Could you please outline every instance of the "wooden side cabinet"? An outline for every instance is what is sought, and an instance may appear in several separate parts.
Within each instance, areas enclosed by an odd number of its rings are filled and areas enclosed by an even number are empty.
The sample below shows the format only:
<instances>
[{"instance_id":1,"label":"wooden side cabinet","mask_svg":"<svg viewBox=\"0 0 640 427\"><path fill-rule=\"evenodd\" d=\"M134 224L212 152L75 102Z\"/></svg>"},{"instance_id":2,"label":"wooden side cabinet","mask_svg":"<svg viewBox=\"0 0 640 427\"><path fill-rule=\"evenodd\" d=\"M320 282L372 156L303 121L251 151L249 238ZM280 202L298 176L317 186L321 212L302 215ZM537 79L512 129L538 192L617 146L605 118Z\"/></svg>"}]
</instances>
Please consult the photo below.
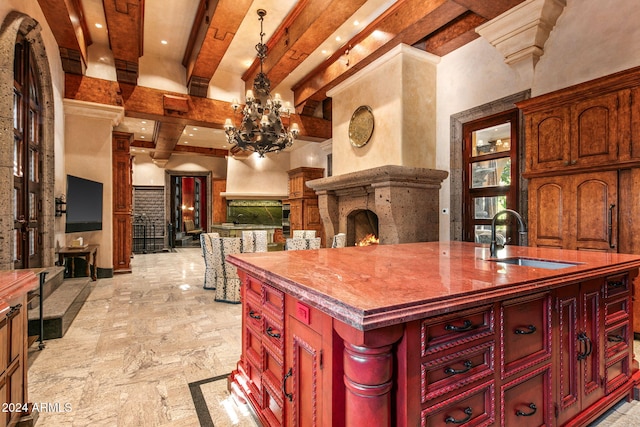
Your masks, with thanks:
<instances>
[{"instance_id":1,"label":"wooden side cabinet","mask_svg":"<svg viewBox=\"0 0 640 427\"><path fill-rule=\"evenodd\" d=\"M18 271L16 272L0 272L0 393L3 410L0 414L0 426L15 425L21 418L29 413L30 409L27 393L27 292L38 288L38 281L35 275L29 271Z\"/></svg>"}]
</instances>

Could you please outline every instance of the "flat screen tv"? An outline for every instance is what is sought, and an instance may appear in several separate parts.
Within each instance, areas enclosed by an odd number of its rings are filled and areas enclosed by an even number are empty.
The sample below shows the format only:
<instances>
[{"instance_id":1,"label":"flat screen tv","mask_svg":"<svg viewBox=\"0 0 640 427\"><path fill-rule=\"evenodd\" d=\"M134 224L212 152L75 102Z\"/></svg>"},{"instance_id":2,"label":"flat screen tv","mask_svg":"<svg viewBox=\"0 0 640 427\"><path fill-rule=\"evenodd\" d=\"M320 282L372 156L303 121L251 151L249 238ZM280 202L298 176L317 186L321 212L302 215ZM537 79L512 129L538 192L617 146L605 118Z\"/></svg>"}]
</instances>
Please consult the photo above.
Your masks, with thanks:
<instances>
[{"instance_id":1,"label":"flat screen tv","mask_svg":"<svg viewBox=\"0 0 640 427\"><path fill-rule=\"evenodd\" d=\"M98 230L102 230L103 187L102 183L70 175L67 175L66 216L66 225L65 229L66 233Z\"/></svg>"}]
</instances>

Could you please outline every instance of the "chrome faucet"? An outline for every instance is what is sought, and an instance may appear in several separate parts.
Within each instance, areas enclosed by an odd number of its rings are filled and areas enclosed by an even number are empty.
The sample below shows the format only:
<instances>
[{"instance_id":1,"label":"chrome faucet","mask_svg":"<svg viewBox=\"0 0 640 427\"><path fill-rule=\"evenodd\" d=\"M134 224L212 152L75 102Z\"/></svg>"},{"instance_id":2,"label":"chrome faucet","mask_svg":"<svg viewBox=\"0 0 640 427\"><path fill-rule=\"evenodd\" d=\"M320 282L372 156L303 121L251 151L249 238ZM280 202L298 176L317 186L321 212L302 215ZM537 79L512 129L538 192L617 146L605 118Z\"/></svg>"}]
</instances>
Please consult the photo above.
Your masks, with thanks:
<instances>
[{"instance_id":1,"label":"chrome faucet","mask_svg":"<svg viewBox=\"0 0 640 427\"><path fill-rule=\"evenodd\" d=\"M517 211L510 209L505 209L495 214L492 219L491 226L491 233L490 254L491 258L496 256L496 221L497 217L503 214L511 214L517 219L518 223L518 230L519 234L526 234L527 232L526 226L521 216Z\"/></svg>"}]
</instances>

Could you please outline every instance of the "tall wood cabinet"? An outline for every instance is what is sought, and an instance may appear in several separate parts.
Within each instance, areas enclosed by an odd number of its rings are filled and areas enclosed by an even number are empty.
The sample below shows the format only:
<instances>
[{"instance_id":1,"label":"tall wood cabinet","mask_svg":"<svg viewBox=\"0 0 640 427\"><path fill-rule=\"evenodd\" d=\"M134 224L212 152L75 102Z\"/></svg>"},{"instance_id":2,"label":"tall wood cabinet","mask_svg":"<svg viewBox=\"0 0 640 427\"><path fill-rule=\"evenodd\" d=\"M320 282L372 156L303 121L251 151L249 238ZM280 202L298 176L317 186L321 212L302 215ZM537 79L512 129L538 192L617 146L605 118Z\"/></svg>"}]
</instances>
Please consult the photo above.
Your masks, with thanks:
<instances>
[{"instance_id":1,"label":"tall wood cabinet","mask_svg":"<svg viewBox=\"0 0 640 427\"><path fill-rule=\"evenodd\" d=\"M23 417L29 414L32 408L28 403L27 364L27 293L38 288L38 280L32 271L24 270L13 270L15 271L0 272L0 392L2 408L0 415L0 427L14 425Z\"/></svg>"},{"instance_id":2,"label":"tall wood cabinet","mask_svg":"<svg viewBox=\"0 0 640 427\"><path fill-rule=\"evenodd\" d=\"M288 171L289 177L289 198L285 203L290 204L290 214L289 218L291 234L295 230L316 230L317 236L322 238L322 244L324 245L323 227L318 205L318 198L314 191L306 185L306 181L322 178L324 174L324 168L317 168L301 167Z\"/></svg>"},{"instance_id":3,"label":"tall wood cabinet","mask_svg":"<svg viewBox=\"0 0 640 427\"><path fill-rule=\"evenodd\" d=\"M529 245L570 249L631 253L640 253L640 217L640 197L632 189L640 183L640 67L631 69L517 103L524 113L527 157L524 177L529 179ZM640 333L640 314L634 318L634 331ZM640 283L635 292L640 296Z\"/></svg>"}]
</instances>

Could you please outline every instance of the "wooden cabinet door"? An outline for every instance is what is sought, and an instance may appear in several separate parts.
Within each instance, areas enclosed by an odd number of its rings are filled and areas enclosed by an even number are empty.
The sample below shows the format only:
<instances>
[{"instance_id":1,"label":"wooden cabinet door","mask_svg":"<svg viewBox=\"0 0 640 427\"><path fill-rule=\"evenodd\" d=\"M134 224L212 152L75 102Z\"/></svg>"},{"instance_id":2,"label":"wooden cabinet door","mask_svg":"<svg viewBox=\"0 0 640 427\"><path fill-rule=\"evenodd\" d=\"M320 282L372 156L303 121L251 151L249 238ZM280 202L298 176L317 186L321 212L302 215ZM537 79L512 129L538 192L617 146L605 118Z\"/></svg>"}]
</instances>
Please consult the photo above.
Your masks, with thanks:
<instances>
[{"instance_id":1,"label":"wooden cabinet door","mask_svg":"<svg viewBox=\"0 0 640 427\"><path fill-rule=\"evenodd\" d=\"M595 250L607 252L616 252L618 226L617 221L617 198L618 174L615 170L606 172L581 174L572 177L574 182L570 188L576 191L572 198L571 219L571 240L566 248L582 250Z\"/></svg>"},{"instance_id":2,"label":"wooden cabinet door","mask_svg":"<svg viewBox=\"0 0 640 427\"><path fill-rule=\"evenodd\" d=\"M532 179L529 186L529 244L533 246L612 252L617 252L618 220L617 210L618 196L618 172L614 171L540 178Z\"/></svg>"},{"instance_id":3,"label":"wooden cabinet door","mask_svg":"<svg viewBox=\"0 0 640 427\"><path fill-rule=\"evenodd\" d=\"M290 214L289 218L291 235L286 237L292 237L293 233L293 230L299 230L304 229L303 218L303 204L304 200L290 200Z\"/></svg>"},{"instance_id":4,"label":"wooden cabinet door","mask_svg":"<svg viewBox=\"0 0 640 427\"><path fill-rule=\"evenodd\" d=\"M289 400L288 411L289 426L310 427L318 427L323 426L322 411L323 398L322 359L323 355L322 346L322 336L318 333L290 315L287 327L287 350L289 354L290 367L286 375L284 384L285 398Z\"/></svg>"},{"instance_id":5,"label":"wooden cabinet door","mask_svg":"<svg viewBox=\"0 0 640 427\"><path fill-rule=\"evenodd\" d=\"M614 92L575 103L571 108L571 136L570 140L571 152L570 165L583 166L589 166L606 164L616 160L618 156L618 114L619 104L618 93Z\"/></svg>"},{"instance_id":6,"label":"wooden cabinet door","mask_svg":"<svg viewBox=\"0 0 640 427\"><path fill-rule=\"evenodd\" d=\"M568 240L570 235L570 217L569 213L571 209L570 198L571 193L566 191L570 177L564 176L560 177L536 178L531 180L529 186L529 245L534 246L557 248L568 248L569 244Z\"/></svg>"},{"instance_id":7,"label":"wooden cabinet door","mask_svg":"<svg viewBox=\"0 0 640 427\"><path fill-rule=\"evenodd\" d=\"M597 279L572 286L566 286L556 291L555 304L554 328L557 332L554 338L555 351L555 400L557 411L557 425L561 425L577 415L584 409L604 396L604 389L600 379L604 373L603 342L603 320L600 315L602 300L602 280Z\"/></svg>"},{"instance_id":8,"label":"wooden cabinet door","mask_svg":"<svg viewBox=\"0 0 640 427\"><path fill-rule=\"evenodd\" d=\"M544 111L531 114L527 120L526 136L527 142L527 151L529 162L528 167L531 171L554 169L563 167L569 165L570 161L570 113L568 107L558 107Z\"/></svg>"}]
</instances>

